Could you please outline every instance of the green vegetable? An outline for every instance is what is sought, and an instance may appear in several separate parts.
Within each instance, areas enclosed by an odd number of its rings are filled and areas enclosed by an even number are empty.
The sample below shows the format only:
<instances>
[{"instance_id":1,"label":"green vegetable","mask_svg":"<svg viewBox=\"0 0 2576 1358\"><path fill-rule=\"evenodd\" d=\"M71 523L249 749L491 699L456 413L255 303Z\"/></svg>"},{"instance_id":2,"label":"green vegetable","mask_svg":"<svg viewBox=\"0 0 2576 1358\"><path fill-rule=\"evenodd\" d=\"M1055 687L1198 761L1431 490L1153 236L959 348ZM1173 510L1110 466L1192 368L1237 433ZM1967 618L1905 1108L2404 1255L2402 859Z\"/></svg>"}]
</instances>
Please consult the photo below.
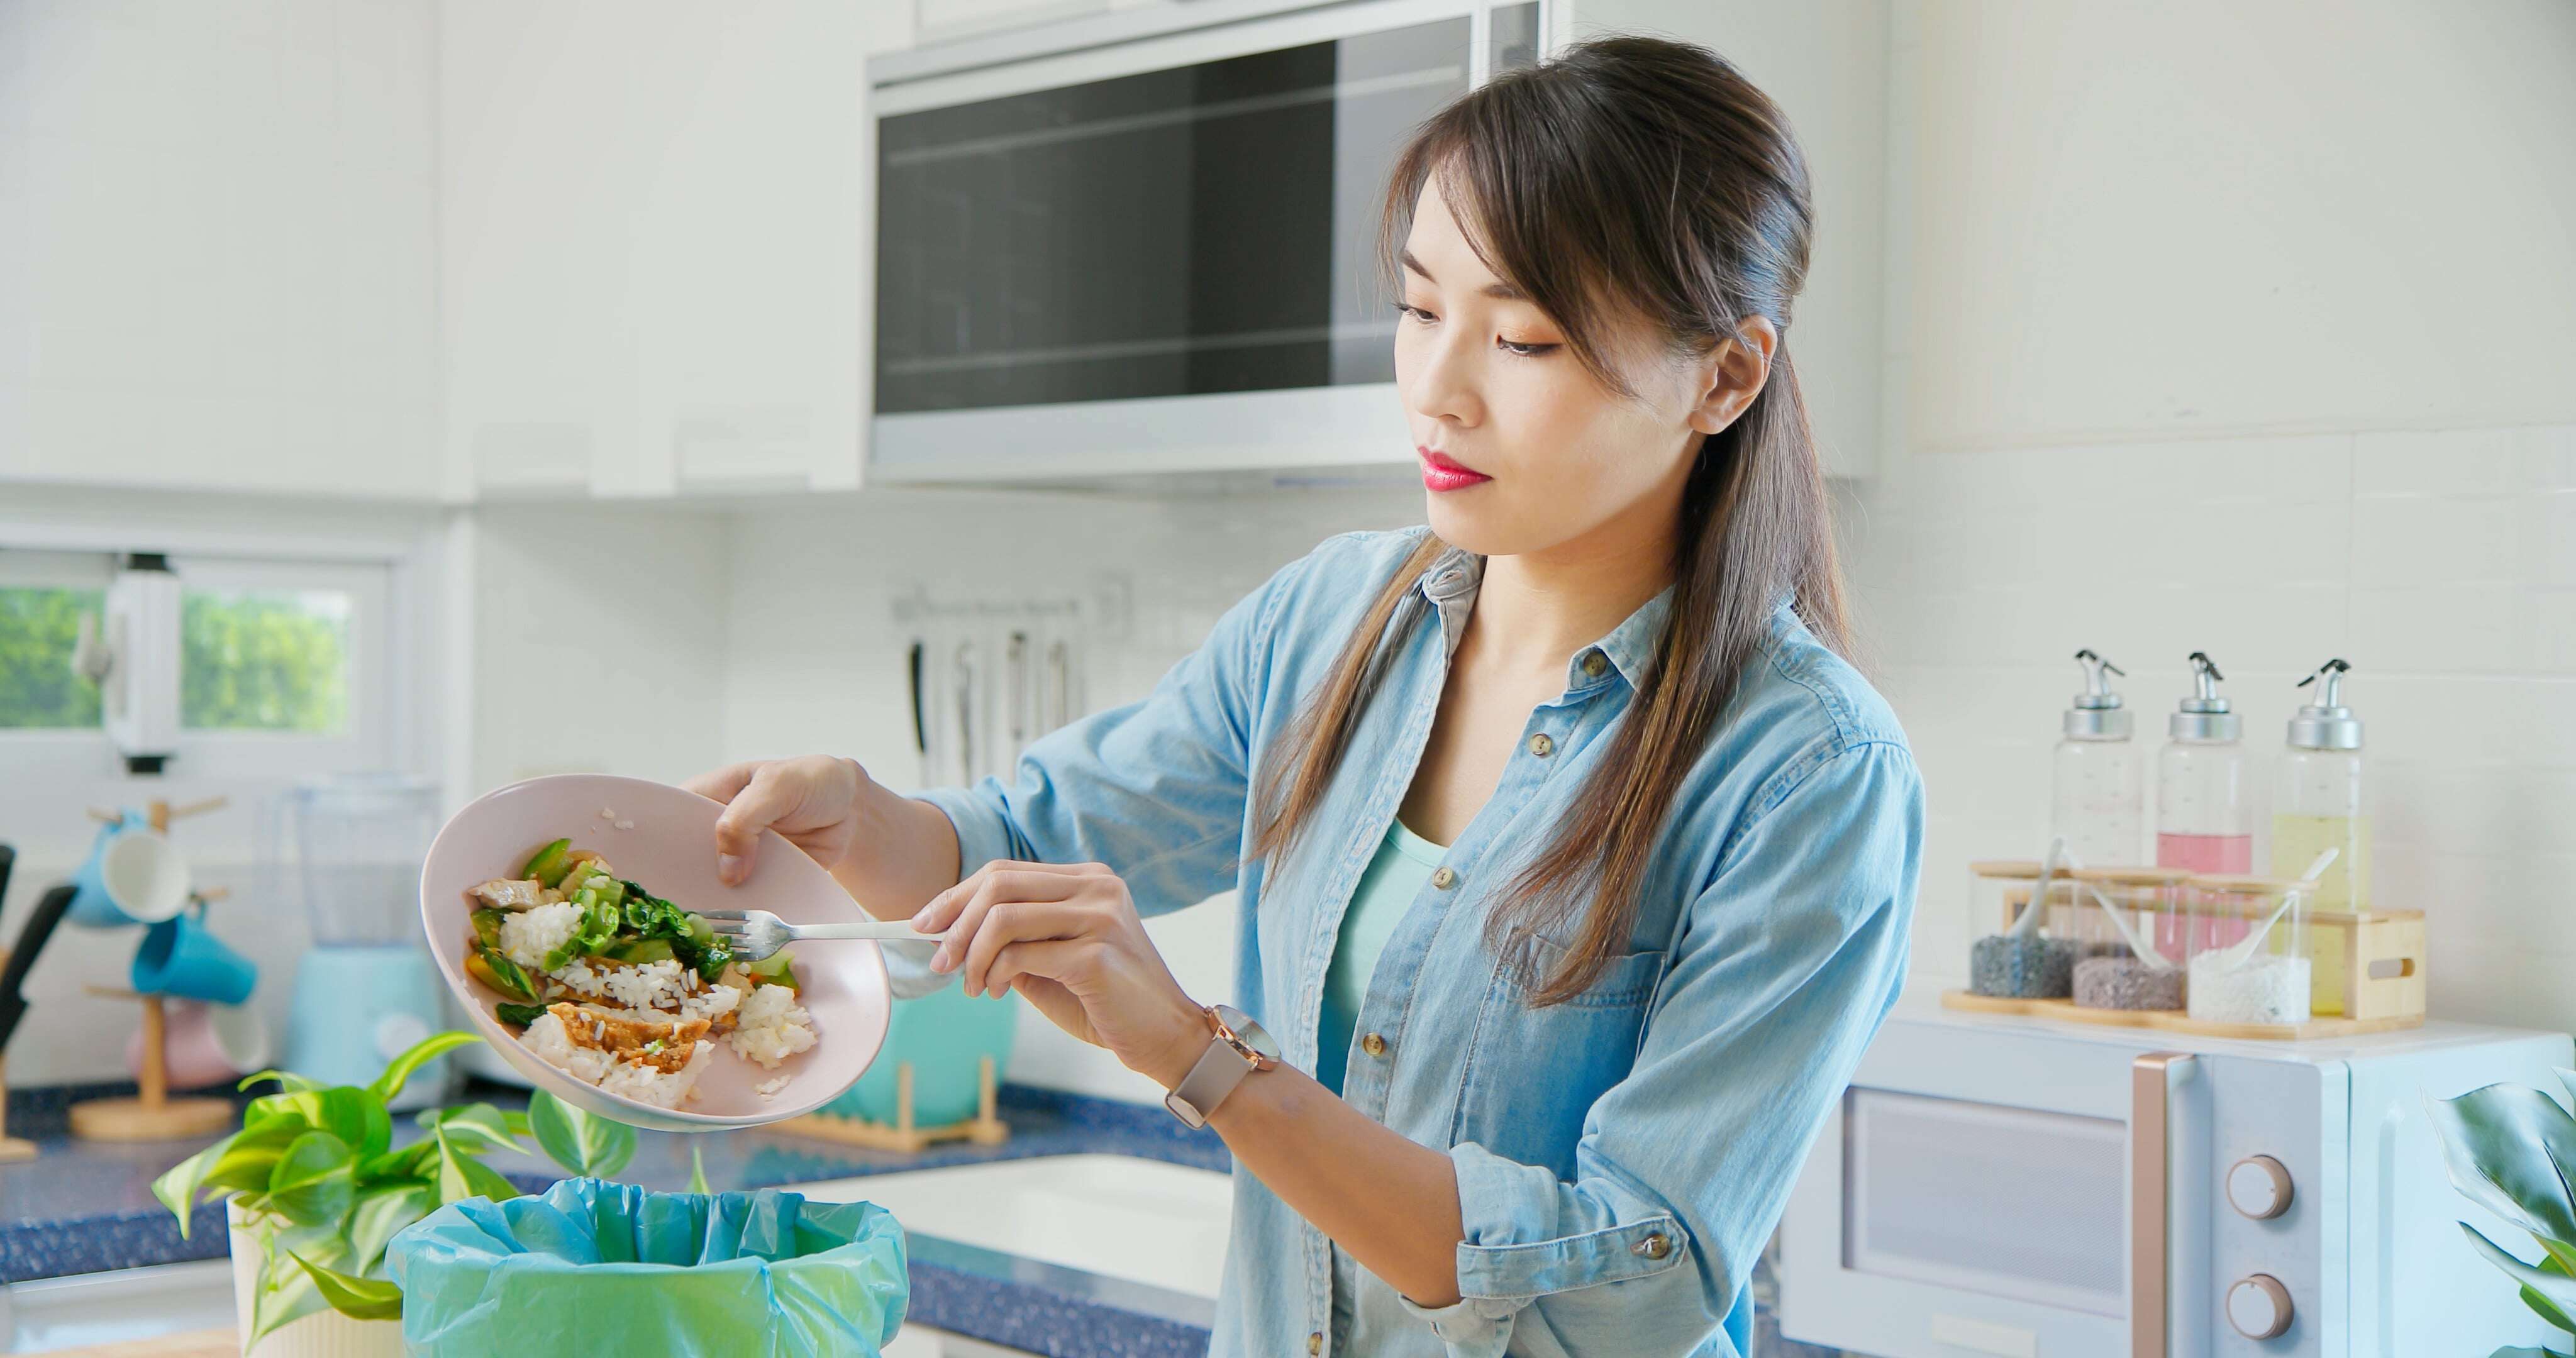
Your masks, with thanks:
<instances>
[{"instance_id":1,"label":"green vegetable","mask_svg":"<svg viewBox=\"0 0 2576 1358\"><path fill-rule=\"evenodd\" d=\"M780 985L793 991L801 989L793 972L791 950L782 948L771 956L744 965L745 973L757 983Z\"/></svg>"},{"instance_id":2,"label":"green vegetable","mask_svg":"<svg viewBox=\"0 0 2576 1358\"><path fill-rule=\"evenodd\" d=\"M465 959L465 968L473 977L507 998L522 1002L533 1002L540 998L537 988L523 970L511 959L496 948L483 945Z\"/></svg>"},{"instance_id":3,"label":"green vegetable","mask_svg":"<svg viewBox=\"0 0 2576 1358\"><path fill-rule=\"evenodd\" d=\"M385 1104L424 1063L478 1038L470 1033L441 1033L399 1055L369 1086L326 1086L268 1071L245 1080L244 1086L275 1079L283 1090L249 1102L239 1131L178 1163L153 1182L153 1193L176 1216L183 1239L203 1197L232 1198L243 1211L245 1231L257 1251L251 1302L251 1343L298 1319L330 1308L360 1319L395 1319L401 1312L401 1291L386 1275L383 1258L386 1241L445 1202L479 1194L502 1198L518 1196L515 1187L475 1157L494 1149L523 1150L513 1117L485 1104L436 1110L421 1119L430 1136L412 1145L390 1149L391 1125ZM578 1161L555 1157L570 1172L615 1172L610 1154L586 1153ZM630 1128L586 1132L585 1142L605 1152L622 1136L631 1154Z\"/></svg>"},{"instance_id":4,"label":"green vegetable","mask_svg":"<svg viewBox=\"0 0 2576 1358\"><path fill-rule=\"evenodd\" d=\"M535 880L548 887L559 886L565 874L565 859L570 847L569 838L559 838L541 848L527 863L521 875L523 879Z\"/></svg>"},{"instance_id":5,"label":"green vegetable","mask_svg":"<svg viewBox=\"0 0 2576 1358\"><path fill-rule=\"evenodd\" d=\"M633 938L620 943L610 955L617 961L635 964L643 964L674 959L675 955L673 945L665 938Z\"/></svg>"},{"instance_id":6,"label":"green vegetable","mask_svg":"<svg viewBox=\"0 0 2576 1358\"><path fill-rule=\"evenodd\" d=\"M531 1024L548 1012L546 1005L502 1003L495 1006L495 1016L498 1021L506 1025L523 1028Z\"/></svg>"},{"instance_id":7,"label":"green vegetable","mask_svg":"<svg viewBox=\"0 0 2576 1358\"><path fill-rule=\"evenodd\" d=\"M497 908L476 909L472 914L473 927L479 944L488 947L498 947L501 924L505 913Z\"/></svg>"}]
</instances>

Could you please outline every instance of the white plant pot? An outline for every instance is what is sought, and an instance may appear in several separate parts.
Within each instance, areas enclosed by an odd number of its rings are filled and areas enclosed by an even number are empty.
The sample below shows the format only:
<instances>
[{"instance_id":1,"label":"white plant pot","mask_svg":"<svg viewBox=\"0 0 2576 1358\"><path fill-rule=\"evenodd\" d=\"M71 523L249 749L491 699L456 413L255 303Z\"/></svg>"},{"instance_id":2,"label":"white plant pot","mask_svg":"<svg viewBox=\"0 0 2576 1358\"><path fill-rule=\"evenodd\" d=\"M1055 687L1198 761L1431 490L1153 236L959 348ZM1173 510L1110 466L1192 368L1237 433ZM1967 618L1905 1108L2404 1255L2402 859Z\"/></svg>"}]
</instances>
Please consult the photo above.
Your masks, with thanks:
<instances>
[{"instance_id":1,"label":"white plant pot","mask_svg":"<svg viewBox=\"0 0 2576 1358\"><path fill-rule=\"evenodd\" d=\"M299 1319L269 1334L253 1349L249 1342L259 1267L259 1243L245 1228L245 1217L236 1204L226 1203L237 1322L245 1358L402 1358L404 1349L399 1321L361 1321L327 1310Z\"/></svg>"}]
</instances>

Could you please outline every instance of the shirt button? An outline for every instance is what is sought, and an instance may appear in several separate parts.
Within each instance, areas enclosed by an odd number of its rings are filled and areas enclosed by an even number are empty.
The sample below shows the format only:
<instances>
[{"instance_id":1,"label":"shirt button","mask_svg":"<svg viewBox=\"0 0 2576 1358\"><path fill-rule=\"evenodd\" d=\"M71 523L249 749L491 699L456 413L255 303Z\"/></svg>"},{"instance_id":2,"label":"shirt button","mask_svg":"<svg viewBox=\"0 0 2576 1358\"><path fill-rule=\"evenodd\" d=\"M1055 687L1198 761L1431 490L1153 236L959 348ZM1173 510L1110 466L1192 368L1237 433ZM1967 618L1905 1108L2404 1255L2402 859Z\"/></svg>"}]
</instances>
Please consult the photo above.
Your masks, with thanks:
<instances>
[{"instance_id":1,"label":"shirt button","mask_svg":"<svg viewBox=\"0 0 2576 1358\"><path fill-rule=\"evenodd\" d=\"M1386 1053L1388 1045L1382 1035L1372 1032L1362 1038L1361 1045L1364 1052L1371 1057L1381 1057Z\"/></svg>"},{"instance_id":2,"label":"shirt button","mask_svg":"<svg viewBox=\"0 0 2576 1358\"><path fill-rule=\"evenodd\" d=\"M1435 888L1445 890L1454 886L1457 880L1457 874L1447 866L1443 865L1435 869L1431 876L1431 883Z\"/></svg>"},{"instance_id":3,"label":"shirt button","mask_svg":"<svg viewBox=\"0 0 2576 1358\"><path fill-rule=\"evenodd\" d=\"M1609 663L1605 654L1596 648L1587 652L1582 659L1582 667L1587 677L1600 678L1609 669Z\"/></svg>"},{"instance_id":4,"label":"shirt button","mask_svg":"<svg viewBox=\"0 0 2576 1358\"><path fill-rule=\"evenodd\" d=\"M1319 1355L1322 1351L1324 1335L1320 1332L1311 1332L1307 1338L1306 1347L1308 1355Z\"/></svg>"},{"instance_id":5,"label":"shirt button","mask_svg":"<svg viewBox=\"0 0 2576 1358\"><path fill-rule=\"evenodd\" d=\"M1532 734L1527 742L1527 748L1532 755L1545 759L1553 754L1555 744L1551 737L1543 732Z\"/></svg>"},{"instance_id":6,"label":"shirt button","mask_svg":"<svg viewBox=\"0 0 2576 1358\"><path fill-rule=\"evenodd\" d=\"M1668 1256L1671 1249L1670 1240L1665 1234L1658 1232L1648 1235L1632 1246L1632 1252L1649 1259L1660 1260Z\"/></svg>"}]
</instances>

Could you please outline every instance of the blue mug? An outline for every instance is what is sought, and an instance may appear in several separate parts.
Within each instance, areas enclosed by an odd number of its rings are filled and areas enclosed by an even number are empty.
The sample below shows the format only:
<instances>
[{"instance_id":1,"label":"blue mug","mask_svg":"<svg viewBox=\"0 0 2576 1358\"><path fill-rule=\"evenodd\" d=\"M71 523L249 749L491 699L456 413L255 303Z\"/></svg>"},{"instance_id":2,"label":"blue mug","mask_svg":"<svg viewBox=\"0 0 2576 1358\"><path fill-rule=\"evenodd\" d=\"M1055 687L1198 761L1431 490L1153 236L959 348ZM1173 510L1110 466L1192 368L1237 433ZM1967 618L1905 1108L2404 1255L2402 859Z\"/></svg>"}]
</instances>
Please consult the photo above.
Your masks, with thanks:
<instances>
[{"instance_id":1,"label":"blue mug","mask_svg":"<svg viewBox=\"0 0 2576 1358\"><path fill-rule=\"evenodd\" d=\"M156 924L178 917L191 895L190 871L166 838L152 830L144 817L129 808L117 822L101 827L87 859L71 880L76 892L67 913L70 921L83 927L105 929L137 924Z\"/></svg>"},{"instance_id":2,"label":"blue mug","mask_svg":"<svg viewBox=\"0 0 2576 1358\"><path fill-rule=\"evenodd\" d=\"M215 937L205 925L202 908L194 914L180 914L150 927L130 967L130 985L139 993L169 995L221 1004L238 1005L249 999L257 980L257 966Z\"/></svg>"}]
</instances>

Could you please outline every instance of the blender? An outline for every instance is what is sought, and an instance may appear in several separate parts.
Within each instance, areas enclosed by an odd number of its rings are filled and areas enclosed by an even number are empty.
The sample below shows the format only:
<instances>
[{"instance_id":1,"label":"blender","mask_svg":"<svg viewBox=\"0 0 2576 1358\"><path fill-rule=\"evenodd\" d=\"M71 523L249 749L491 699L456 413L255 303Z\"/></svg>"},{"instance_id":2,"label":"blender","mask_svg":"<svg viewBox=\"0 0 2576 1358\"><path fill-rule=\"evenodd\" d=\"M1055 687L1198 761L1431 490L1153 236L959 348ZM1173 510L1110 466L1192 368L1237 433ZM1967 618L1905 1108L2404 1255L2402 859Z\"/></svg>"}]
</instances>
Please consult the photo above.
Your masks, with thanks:
<instances>
[{"instance_id":1,"label":"blender","mask_svg":"<svg viewBox=\"0 0 2576 1358\"><path fill-rule=\"evenodd\" d=\"M357 774L306 781L279 798L269 840L275 883L299 893L311 923L312 945L296 965L283 1066L291 1072L331 1086L369 1084L393 1057L444 1026L443 989L419 934L417 896L421 865L438 825L439 795L436 783L399 774ZM413 1075L391 1108L416 1108L442 1101L448 1090L451 1063L443 1057Z\"/></svg>"}]
</instances>

